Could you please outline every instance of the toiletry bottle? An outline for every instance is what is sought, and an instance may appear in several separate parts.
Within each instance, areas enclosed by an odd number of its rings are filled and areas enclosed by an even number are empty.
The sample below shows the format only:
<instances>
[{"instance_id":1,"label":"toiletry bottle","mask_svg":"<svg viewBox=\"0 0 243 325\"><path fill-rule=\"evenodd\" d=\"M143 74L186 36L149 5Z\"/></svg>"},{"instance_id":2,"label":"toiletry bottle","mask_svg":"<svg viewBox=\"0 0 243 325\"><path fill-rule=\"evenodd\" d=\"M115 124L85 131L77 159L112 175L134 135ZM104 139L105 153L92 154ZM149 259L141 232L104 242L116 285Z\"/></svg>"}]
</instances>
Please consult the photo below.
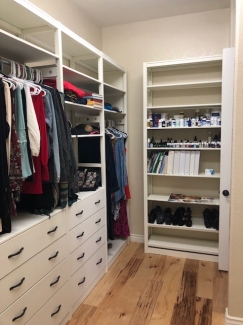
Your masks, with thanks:
<instances>
[{"instance_id":1,"label":"toiletry bottle","mask_svg":"<svg viewBox=\"0 0 243 325\"><path fill-rule=\"evenodd\" d=\"M148 149L150 146L151 139L149 138L148 137L147 144Z\"/></svg>"},{"instance_id":2,"label":"toiletry bottle","mask_svg":"<svg viewBox=\"0 0 243 325\"><path fill-rule=\"evenodd\" d=\"M211 132L209 130L208 135L208 143L211 143L212 139L211 136Z\"/></svg>"}]
</instances>

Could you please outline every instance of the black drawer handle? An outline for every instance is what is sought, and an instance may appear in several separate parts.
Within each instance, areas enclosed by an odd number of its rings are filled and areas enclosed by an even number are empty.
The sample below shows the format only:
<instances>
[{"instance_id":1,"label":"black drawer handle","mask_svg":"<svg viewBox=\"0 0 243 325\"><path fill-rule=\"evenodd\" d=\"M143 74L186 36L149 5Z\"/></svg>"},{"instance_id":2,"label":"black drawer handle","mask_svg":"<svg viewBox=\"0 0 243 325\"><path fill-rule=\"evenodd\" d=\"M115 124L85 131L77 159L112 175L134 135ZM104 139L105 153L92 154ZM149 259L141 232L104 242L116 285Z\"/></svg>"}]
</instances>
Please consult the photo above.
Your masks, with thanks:
<instances>
[{"instance_id":1,"label":"black drawer handle","mask_svg":"<svg viewBox=\"0 0 243 325\"><path fill-rule=\"evenodd\" d=\"M99 261L99 262L96 263L96 265L103 263L102 262L102 257Z\"/></svg>"},{"instance_id":2,"label":"black drawer handle","mask_svg":"<svg viewBox=\"0 0 243 325\"><path fill-rule=\"evenodd\" d=\"M85 276L82 281L77 284L80 285L84 283L85 281Z\"/></svg>"},{"instance_id":3,"label":"black drawer handle","mask_svg":"<svg viewBox=\"0 0 243 325\"><path fill-rule=\"evenodd\" d=\"M52 286L59 282L60 278L60 275L59 277L58 275L57 280L50 284L50 286Z\"/></svg>"},{"instance_id":4,"label":"black drawer handle","mask_svg":"<svg viewBox=\"0 0 243 325\"><path fill-rule=\"evenodd\" d=\"M79 258L78 256L77 260L82 259L85 255L85 253L83 253Z\"/></svg>"},{"instance_id":5,"label":"black drawer handle","mask_svg":"<svg viewBox=\"0 0 243 325\"><path fill-rule=\"evenodd\" d=\"M61 305L59 305L57 311L51 314L51 318L52 317L58 313L59 313L60 309L61 309Z\"/></svg>"},{"instance_id":6,"label":"black drawer handle","mask_svg":"<svg viewBox=\"0 0 243 325\"><path fill-rule=\"evenodd\" d=\"M56 253L56 254L48 258L50 259L47 260L50 260L57 257L57 256L59 252L58 250Z\"/></svg>"},{"instance_id":7,"label":"black drawer handle","mask_svg":"<svg viewBox=\"0 0 243 325\"><path fill-rule=\"evenodd\" d=\"M94 223L97 224L101 222L101 219L99 219L99 220Z\"/></svg>"},{"instance_id":8,"label":"black drawer handle","mask_svg":"<svg viewBox=\"0 0 243 325\"><path fill-rule=\"evenodd\" d=\"M96 239L96 243L100 242L102 238L101 236L97 241Z\"/></svg>"},{"instance_id":9,"label":"black drawer handle","mask_svg":"<svg viewBox=\"0 0 243 325\"><path fill-rule=\"evenodd\" d=\"M24 249L24 247L22 247L19 251L15 253L8 256L8 258L11 258L20 254Z\"/></svg>"},{"instance_id":10,"label":"black drawer handle","mask_svg":"<svg viewBox=\"0 0 243 325\"><path fill-rule=\"evenodd\" d=\"M94 203L97 204L101 202L100 200L99 200Z\"/></svg>"},{"instance_id":11,"label":"black drawer handle","mask_svg":"<svg viewBox=\"0 0 243 325\"><path fill-rule=\"evenodd\" d=\"M76 216L84 214L83 213L83 209L82 211L76 214Z\"/></svg>"},{"instance_id":12,"label":"black drawer handle","mask_svg":"<svg viewBox=\"0 0 243 325\"><path fill-rule=\"evenodd\" d=\"M81 234L76 237L79 238L83 236L84 234L84 232L81 233Z\"/></svg>"},{"instance_id":13,"label":"black drawer handle","mask_svg":"<svg viewBox=\"0 0 243 325\"><path fill-rule=\"evenodd\" d=\"M25 279L26 278L22 278L22 279L17 285L10 287L9 291L10 289L10 291L20 286L21 286Z\"/></svg>"},{"instance_id":14,"label":"black drawer handle","mask_svg":"<svg viewBox=\"0 0 243 325\"><path fill-rule=\"evenodd\" d=\"M23 312L18 316L12 319L12 323L13 322L18 319L24 316L25 313L27 309L27 308L26 306L23 310Z\"/></svg>"},{"instance_id":15,"label":"black drawer handle","mask_svg":"<svg viewBox=\"0 0 243 325\"><path fill-rule=\"evenodd\" d=\"M55 232L58 228L58 226L57 226L52 230L47 232L47 234L49 234Z\"/></svg>"}]
</instances>

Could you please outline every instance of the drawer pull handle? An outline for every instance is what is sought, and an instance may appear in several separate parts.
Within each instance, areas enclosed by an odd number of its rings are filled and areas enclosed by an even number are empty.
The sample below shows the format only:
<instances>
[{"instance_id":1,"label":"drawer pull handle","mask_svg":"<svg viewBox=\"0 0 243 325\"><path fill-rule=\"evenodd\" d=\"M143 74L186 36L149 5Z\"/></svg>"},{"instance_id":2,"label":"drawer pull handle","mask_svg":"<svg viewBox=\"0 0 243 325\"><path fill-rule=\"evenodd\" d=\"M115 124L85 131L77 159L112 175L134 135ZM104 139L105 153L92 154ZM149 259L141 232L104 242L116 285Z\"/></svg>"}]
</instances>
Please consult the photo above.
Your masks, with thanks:
<instances>
[{"instance_id":1,"label":"drawer pull handle","mask_svg":"<svg viewBox=\"0 0 243 325\"><path fill-rule=\"evenodd\" d=\"M10 287L9 291L10 289L10 291L20 286L21 286L25 279L26 278L22 278L22 279L17 285Z\"/></svg>"},{"instance_id":2,"label":"drawer pull handle","mask_svg":"<svg viewBox=\"0 0 243 325\"><path fill-rule=\"evenodd\" d=\"M57 311L51 314L51 318L52 317L58 313L59 313L60 309L61 309L61 305L59 305Z\"/></svg>"},{"instance_id":3,"label":"drawer pull handle","mask_svg":"<svg viewBox=\"0 0 243 325\"><path fill-rule=\"evenodd\" d=\"M100 203L100 200L99 200L94 203L96 204Z\"/></svg>"},{"instance_id":4,"label":"drawer pull handle","mask_svg":"<svg viewBox=\"0 0 243 325\"><path fill-rule=\"evenodd\" d=\"M60 275L59 277L58 275L57 280L50 284L50 286L52 286L59 282L60 278Z\"/></svg>"},{"instance_id":5,"label":"drawer pull handle","mask_svg":"<svg viewBox=\"0 0 243 325\"><path fill-rule=\"evenodd\" d=\"M77 260L82 259L85 255L85 253L83 253L79 258L78 256Z\"/></svg>"},{"instance_id":6,"label":"drawer pull handle","mask_svg":"<svg viewBox=\"0 0 243 325\"><path fill-rule=\"evenodd\" d=\"M102 238L101 236L97 241L96 239L96 243L100 242Z\"/></svg>"},{"instance_id":7,"label":"drawer pull handle","mask_svg":"<svg viewBox=\"0 0 243 325\"><path fill-rule=\"evenodd\" d=\"M23 312L18 316L12 319L12 323L13 322L18 319L24 316L25 313L27 309L27 308L26 306L23 310Z\"/></svg>"},{"instance_id":8,"label":"drawer pull handle","mask_svg":"<svg viewBox=\"0 0 243 325\"><path fill-rule=\"evenodd\" d=\"M99 219L99 220L94 223L97 224L102 221L100 220L102 219Z\"/></svg>"},{"instance_id":9,"label":"drawer pull handle","mask_svg":"<svg viewBox=\"0 0 243 325\"><path fill-rule=\"evenodd\" d=\"M50 260L57 257L57 256L59 252L58 250L56 253L56 254L48 258L50 259L47 260Z\"/></svg>"},{"instance_id":10,"label":"drawer pull handle","mask_svg":"<svg viewBox=\"0 0 243 325\"><path fill-rule=\"evenodd\" d=\"M83 213L83 209L82 211L76 214L76 216L84 214Z\"/></svg>"},{"instance_id":11,"label":"drawer pull handle","mask_svg":"<svg viewBox=\"0 0 243 325\"><path fill-rule=\"evenodd\" d=\"M80 285L84 283L85 281L85 276L82 281L77 284Z\"/></svg>"},{"instance_id":12,"label":"drawer pull handle","mask_svg":"<svg viewBox=\"0 0 243 325\"><path fill-rule=\"evenodd\" d=\"M22 247L19 251L15 253L8 256L8 258L11 258L20 254L24 249L24 247Z\"/></svg>"},{"instance_id":13,"label":"drawer pull handle","mask_svg":"<svg viewBox=\"0 0 243 325\"><path fill-rule=\"evenodd\" d=\"M99 261L99 262L96 263L96 265L103 263L102 262L102 257Z\"/></svg>"},{"instance_id":14,"label":"drawer pull handle","mask_svg":"<svg viewBox=\"0 0 243 325\"><path fill-rule=\"evenodd\" d=\"M81 234L76 237L79 238L83 236L84 234L84 232L81 233Z\"/></svg>"},{"instance_id":15,"label":"drawer pull handle","mask_svg":"<svg viewBox=\"0 0 243 325\"><path fill-rule=\"evenodd\" d=\"M48 231L47 234L49 234L55 232L58 228L58 226L57 226L52 230Z\"/></svg>"}]
</instances>

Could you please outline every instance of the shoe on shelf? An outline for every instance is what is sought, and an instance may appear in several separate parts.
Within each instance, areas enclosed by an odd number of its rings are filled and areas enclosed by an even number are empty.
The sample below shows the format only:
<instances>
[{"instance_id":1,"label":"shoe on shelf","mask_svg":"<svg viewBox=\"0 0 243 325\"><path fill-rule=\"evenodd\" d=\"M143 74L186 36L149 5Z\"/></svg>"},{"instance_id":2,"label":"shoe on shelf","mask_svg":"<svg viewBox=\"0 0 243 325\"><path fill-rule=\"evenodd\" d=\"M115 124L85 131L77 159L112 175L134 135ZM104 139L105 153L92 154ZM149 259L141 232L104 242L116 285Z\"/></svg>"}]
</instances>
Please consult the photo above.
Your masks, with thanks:
<instances>
[{"instance_id":1,"label":"shoe on shelf","mask_svg":"<svg viewBox=\"0 0 243 325\"><path fill-rule=\"evenodd\" d=\"M155 208L155 212L156 216L157 224L163 224L165 220L165 217L163 211L160 206L156 206Z\"/></svg>"},{"instance_id":2,"label":"shoe on shelf","mask_svg":"<svg viewBox=\"0 0 243 325\"><path fill-rule=\"evenodd\" d=\"M192 227L192 219L190 218L192 218L191 214L191 210L188 206L186 215L186 219L185 223L186 227Z\"/></svg>"},{"instance_id":3,"label":"shoe on shelf","mask_svg":"<svg viewBox=\"0 0 243 325\"><path fill-rule=\"evenodd\" d=\"M219 230L219 210L215 209L212 210L213 218L213 222L212 222L213 224L213 228L217 230Z\"/></svg>"},{"instance_id":4,"label":"shoe on shelf","mask_svg":"<svg viewBox=\"0 0 243 325\"><path fill-rule=\"evenodd\" d=\"M182 208L180 210L180 214L178 222L178 226L184 226L186 221L185 210L186 209Z\"/></svg>"},{"instance_id":5,"label":"shoe on shelf","mask_svg":"<svg viewBox=\"0 0 243 325\"><path fill-rule=\"evenodd\" d=\"M204 224L206 228L212 228L213 224L213 215L210 209L208 209L208 208L204 210L203 213L204 220Z\"/></svg>"},{"instance_id":6,"label":"shoe on shelf","mask_svg":"<svg viewBox=\"0 0 243 325\"><path fill-rule=\"evenodd\" d=\"M180 208L177 208L173 216L172 217L172 224L175 226L179 225L180 227L182 224L182 216L184 216L185 209L182 207L178 207Z\"/></svg>"},{"instance_id":7,"label":"shoe on shelf","mask_svg":"<svg viewBox=\"0 0 243 325\"><path fill-rule=\"evenodd\" d=\"M150 213L148 215L148 223L154 224L153 223L155 222L156 218L156 216L155 209L151 209Z\"/></svg>"},{"instance_id":8,"label":"shoe on shelf","mask_svg":"<svg viewBox=\"0 0 243 325\"><path fill-rule=\"evenodd\" d=\"M167 225L171 225L172 223L172 215L171 210L170 208L166 208L164 211L165 220L165 224Z\"/></svg>"}]
</instances>

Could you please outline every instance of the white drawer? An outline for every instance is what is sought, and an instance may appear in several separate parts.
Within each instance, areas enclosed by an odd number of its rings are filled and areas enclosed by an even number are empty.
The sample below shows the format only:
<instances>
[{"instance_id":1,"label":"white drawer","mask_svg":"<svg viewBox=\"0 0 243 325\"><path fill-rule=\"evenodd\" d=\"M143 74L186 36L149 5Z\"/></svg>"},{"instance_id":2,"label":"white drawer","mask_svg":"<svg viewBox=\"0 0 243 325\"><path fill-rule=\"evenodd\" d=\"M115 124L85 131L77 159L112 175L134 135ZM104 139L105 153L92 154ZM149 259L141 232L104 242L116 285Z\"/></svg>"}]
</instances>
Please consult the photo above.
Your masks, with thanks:
<instances>
[{"instance_id":1,"label":"white drawer","mask_svg":"<svg viewBox=\"0 0 243 325\"><path fill-rule=\"evenodd\" d=\"M57 325L61 323L61 322L68 313L69 311L68 286L68 282L66 282L66 284L56 292L56 293L37 313L25 324L28 325Z\"/></svg>"},{"instance_id":2,"label":"white drawer","mask_svg":"<svg viewBox=\"0 0 243 325\"><path fill-rule=\"evenodd\" d=\"M69 221L69 229L71 229L80 223L85 220L90 216L105 206L105 189L101 189L94 192L89 196L82 199L73 204L71 207L67 208L67 213Z\"/></svg>"},{"instance_id":3,"label":"white drawer","mask_svg":"<svg viewBox=\"0 0 243 325\"><path fill-rule=\"evenodd\" d=\"M56 266L67 257L67 239L65 235L59 239L39 253L16 269L0 280L0 313L2 312L15 301L32 287L36 283L41 279ZM58 252L56 258L48 259L57 254L55 253Z\"/></svg>"},{"instance_id":4,"label":"white drawer","mask_svg":"<svg viewBox=\"0 0 243 325\"><path fill-rule=\"evenodd\" d=\"M83 244L74 251L70 256L70 271L71 275L77 271L97 250L103 245L105 244L107 240L106 235L106 231L105 227L102 227Z\"/></svg>"},{"instance_id":5,"label":"white drawer","mask_svg":"<svg viewBox=\"0 0 243 325\"><path fill-rule=\"evenodd\" d=\"M72 276L70 281L71 299L72 307L75 303L91 284L92 282L105 267L106 265L106 245L103 245L81 268Z\"/></svg>"},{"instance_id":6,"label":"white drawer","mask_svg":"<svg viewBox=\"0 0 243 325\"><path fill-rule=\"evenodd\" d=\"M50 298L60 288L61 288L68 279L68 267L67 258L63 262L56 267L40 281L25 294L7 309L0 315L0 325L14 324L22 325L26 323Z\"/></svg>"},{"instance_id":7,"label":"white drawer","mask_svg":"<svg viewBox=\"0 0 243 325\"><path fill-rule=\"evenodd\" d=\"M105 225L105 221L106 217L104 208L103 208L97 212L80 224L74 228L70 231L69 242L69 251L72 252L78 247L82 244L93 234L99 229L103 226Z\"/></svg>"},{"instance_id":8,"label":"white drawer","mask_svg":"<svg viewBox=\"0 0 243 325\"><path fill-rule=\"evenodd\" d=\"M66 233L65 212L61 210L61 212L46 220L34 227L24 232L8 241L3 243L0 247L0 279L32 257L40 251Z\"/></svg>"}]
</instances>

